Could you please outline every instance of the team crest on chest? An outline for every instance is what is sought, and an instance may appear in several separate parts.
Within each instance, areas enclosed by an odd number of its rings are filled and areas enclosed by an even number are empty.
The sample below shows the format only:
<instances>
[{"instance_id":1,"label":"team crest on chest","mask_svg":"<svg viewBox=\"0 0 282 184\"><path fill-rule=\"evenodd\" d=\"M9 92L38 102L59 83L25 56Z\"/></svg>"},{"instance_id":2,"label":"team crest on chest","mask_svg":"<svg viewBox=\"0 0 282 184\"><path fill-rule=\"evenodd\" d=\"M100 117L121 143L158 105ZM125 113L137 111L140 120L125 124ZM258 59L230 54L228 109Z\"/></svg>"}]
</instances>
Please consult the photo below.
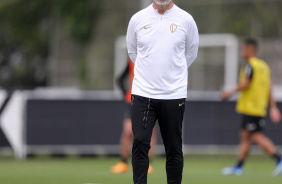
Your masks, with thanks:
<instances>
[{"instance_id":1,"label":"team crest on chest","mask_svg":"<svg viewBox=\"0 0 282 184\"><path fill-rule=\"evenodd\" d=\"M170 30L172 33L176 32L177 28L177 25L173 23L173 24L170 25Z\"/></svg>"}]
</instances>

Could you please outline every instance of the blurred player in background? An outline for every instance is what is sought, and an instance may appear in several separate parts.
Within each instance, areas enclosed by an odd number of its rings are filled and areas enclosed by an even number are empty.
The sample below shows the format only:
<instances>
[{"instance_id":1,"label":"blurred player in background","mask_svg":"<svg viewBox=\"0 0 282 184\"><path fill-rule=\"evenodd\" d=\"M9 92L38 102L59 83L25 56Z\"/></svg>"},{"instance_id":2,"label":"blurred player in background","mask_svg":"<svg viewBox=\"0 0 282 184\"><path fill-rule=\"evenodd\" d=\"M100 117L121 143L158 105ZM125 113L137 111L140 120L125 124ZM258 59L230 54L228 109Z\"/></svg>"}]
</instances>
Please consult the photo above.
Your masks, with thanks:
<instances>
[{"instance_id":1,"label":"blurred player in background","mask_svg":"<svg viewBox=\"0 0 282 184\"><path fill-rule=\"evenodd\" d=\"M123 127L123 132L122 132L120 144L121 148L121 154L120 152L121 161L111 168L111 172L115 174L125 173L129 171L128 159L130 156L132 142L133 136L131 121L130 105L131 103L131 88L132 82L134 75L134 64L133 62L129 60L129 62L124 70L118 80L118 84L122 91L125 96L125 100L128 104L128 109L124 116ZM151 142L151 149L149 153L149 157L151 162L154 153L156 141L156 128L154 128L154 129ZM127 76L129 76L130 88L127 92L126 87L125 85L124 85L127 78ZM149 174L153 172L153 168L150 163L148 171Z\"/></svg>"},{"instance_id":2,"label":"blurred player in background","mask_svg":"<svg viewBox=\"0 0 282 184\"><path fill-rule=\"evenodd\" d=\"M239 83L235 89L222 93L222 99L226 100L236 92L240 92L240 97L237 103L237 107L236 108L238 113L242 114L242 121L241 140L238 161L236 165L232 167L223 169L222 172L225 175L239 175L243 174L243 166L249 154L252 142L256 143L274 159L276 163L276 168L273 172L274 177L282 172L282 164L281 155L277 151L271 140L264 135L263 131L265 124L264 118L267 113L267 108L269 103L270 119L277 124L281 119L281 115L279 110L273 97L270 74L270 70L267 64L263 61L257 58L258 43L255 39L247 38L242 46L242 55L247 62L243 68L241 69Z\"/></svg>"}]
</instances>

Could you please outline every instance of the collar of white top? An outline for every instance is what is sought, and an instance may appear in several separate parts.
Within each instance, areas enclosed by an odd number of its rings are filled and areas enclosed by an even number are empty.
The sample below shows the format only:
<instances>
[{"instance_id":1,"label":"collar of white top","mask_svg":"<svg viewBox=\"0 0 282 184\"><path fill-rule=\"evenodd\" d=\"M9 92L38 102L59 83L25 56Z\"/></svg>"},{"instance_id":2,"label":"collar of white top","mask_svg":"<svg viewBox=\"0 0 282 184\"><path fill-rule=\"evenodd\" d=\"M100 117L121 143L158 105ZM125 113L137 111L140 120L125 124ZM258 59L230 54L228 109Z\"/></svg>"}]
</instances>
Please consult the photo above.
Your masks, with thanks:
<instances>
[{"instance_id":1,"label":"collar of white top","mask_svg":"<svg viewBox=\"0 0 282 184\"><path fill-rule=\"evenodd\" d=\"M176 5L174 3L173 6L171 9L164 11L166 12L162 15L167 15L168 14L174 9ZM162 14L159 14L158 10L156 9L154 9L153 4L152 2L151 7L151 9L155 12L160 15Z\"/></svg>"}]
</instances>

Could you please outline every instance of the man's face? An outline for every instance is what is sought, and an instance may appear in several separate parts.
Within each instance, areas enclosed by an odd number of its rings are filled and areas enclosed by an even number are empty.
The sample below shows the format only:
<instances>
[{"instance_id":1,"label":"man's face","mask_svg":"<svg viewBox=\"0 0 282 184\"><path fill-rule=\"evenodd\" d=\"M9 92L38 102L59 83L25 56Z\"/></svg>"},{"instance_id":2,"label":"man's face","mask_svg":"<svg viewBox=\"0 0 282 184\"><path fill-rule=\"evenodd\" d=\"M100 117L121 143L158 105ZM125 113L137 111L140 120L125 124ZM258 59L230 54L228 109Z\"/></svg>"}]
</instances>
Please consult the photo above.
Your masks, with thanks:
<instances>
[{"instance_id":1,"label":"man's face","mask_svg":"<svg viewBox=\"0 0 282 184\"><path fill-rule=\"evenodd\" d=\"M243 44L241 48L241 56L246 59L248 59L254 55L256 51L255 50L254 46L245 44Z\"/></svg>"},{"instance_id":2,"label":"man's face","mask_svg":"<svg viewBox=\"0 0 282 184\"><path fill-rule=\"evenodd\" d=\"M157 5L160 6L164 7L168 6L171 1L172 0L154 0Z\"/></svg>"}]
</instances>

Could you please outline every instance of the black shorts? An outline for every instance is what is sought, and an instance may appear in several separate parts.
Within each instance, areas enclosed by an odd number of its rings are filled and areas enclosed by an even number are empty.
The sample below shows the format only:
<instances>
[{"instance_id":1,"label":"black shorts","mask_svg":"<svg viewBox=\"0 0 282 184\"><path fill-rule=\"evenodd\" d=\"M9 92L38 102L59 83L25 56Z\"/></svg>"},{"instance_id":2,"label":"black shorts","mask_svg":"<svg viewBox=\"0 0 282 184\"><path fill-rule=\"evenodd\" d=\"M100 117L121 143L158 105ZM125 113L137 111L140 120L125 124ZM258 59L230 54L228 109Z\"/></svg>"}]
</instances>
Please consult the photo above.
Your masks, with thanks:
<instances>
[{"instance_id":1,"label":"black shorts","mask_svg":"<svg viewBox=\"0 0 282 184\"><path fill-rule=\"evenodd\" d=\"M265 125L265 121L263 117L254 116L244 115L243 113L242 118L242 127L240 127L244 130L246 130L251 133L260 132L262 132L264 129Z\"/></svg>"},{"instance_id":2,"label":"black shorts","mask_svg":"<svg viewBox=\"0 0 282 184\"><path fill-rule=\"evenodd\" d=\"M129 104L127 104L127 108L124 114L124 119L131 119L131 105Z\"/></svg>"}]
</instances>

